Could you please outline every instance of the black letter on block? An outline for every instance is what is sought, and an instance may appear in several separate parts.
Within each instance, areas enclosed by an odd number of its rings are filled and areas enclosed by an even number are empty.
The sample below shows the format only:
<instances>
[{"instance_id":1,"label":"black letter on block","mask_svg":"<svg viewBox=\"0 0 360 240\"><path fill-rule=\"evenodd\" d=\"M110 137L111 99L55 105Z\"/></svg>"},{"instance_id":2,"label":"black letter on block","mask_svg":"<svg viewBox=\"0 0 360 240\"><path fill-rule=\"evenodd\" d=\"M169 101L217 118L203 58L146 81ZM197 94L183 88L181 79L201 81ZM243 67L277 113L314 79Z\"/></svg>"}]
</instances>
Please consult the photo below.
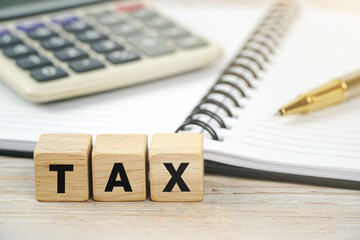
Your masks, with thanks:
<instances>
[{"instance_id":1,"label":"black letter on block","mask_svg":"<svg viewBox=\"0 0 360 240\"><path fill-rule=\"evenodd\" d=\"M181 177L181 176L189 164L190 163L181 163L177 171L175 169L172 163L163 163L171 175L172 177L164 189L163 192L171 192L175 185L176 184L178 184L179 187L182 192L190 192L190 190L187 186L186 184Z\"/></svg>"},{"instance_id":2,"label":"black letter on block","mask_svg":"<svg viewBox=\"0 0 360 240\"><path fill-rule=\"evenodd\" d=\"M105 192L112 192L114 187L116 186L120 186L124 187L124 191L127 192L132 192L132 188L131 187L126 173L124 167L122 163L115 163L114 165L105 190ZM121 179L121 181L116 181L117 174L119 174Z\"/></svg>"},{"instance_id":3,"label":"black letter on block","mask_svg":"<svg viewBox=\"0 0 360 240\"><path fill-rule=\"evenodd\" d=\"M49 166L49 170L52 171L57 171L57 193L65 193L65 171L73 171L73 165L71 164L50 164Z\"/></svg>"}]
</instances>

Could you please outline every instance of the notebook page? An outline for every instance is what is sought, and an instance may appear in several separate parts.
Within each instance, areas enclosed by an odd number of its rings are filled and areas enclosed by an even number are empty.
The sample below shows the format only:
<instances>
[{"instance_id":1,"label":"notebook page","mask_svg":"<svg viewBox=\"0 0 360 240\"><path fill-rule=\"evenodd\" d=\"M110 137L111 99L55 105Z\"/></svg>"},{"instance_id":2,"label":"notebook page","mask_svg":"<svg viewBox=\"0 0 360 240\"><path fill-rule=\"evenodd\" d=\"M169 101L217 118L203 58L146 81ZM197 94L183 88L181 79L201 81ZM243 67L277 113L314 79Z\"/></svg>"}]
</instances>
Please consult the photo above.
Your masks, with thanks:
<instances>
[{"instance_id":1,"label":"notebook page","mask_svg":"<svg viewBox=\"0 0 360 240\"><path fill-rule=\"evenodd\" d=\"M96 135L102 133L145 133L150 135L157 132L174 132L212 83L215 77L231 57L234 51L244 39L262 12L262 8L248 7L242 5L210 6L190 6L179 4L162 4L158 6L160 11L208 38L217 42L224 47L225 54L220 62L209 68L167 79L119 90L56 103L41 105L32 104L22 99L0 82L0 139L36 141L41 133L57 132L88 133ZM239 31L234 32L235 26Z\"/></svg>"},{"instance_id":2,"label":"notebook page","mask_svg":"<svg viewBox=\"0 0 360 240\"><path fill-rule=\"evenodd\" d=\"M278 108L294 98L300 93L305 92L329 80L360 68L358 59L360 55L360 34L354 27L360 25L360 16L344 14L329 11L325 11L305 6L300 17L281 47L274 62L265 78L258 84L258 88L244 110L240 110L239 118L233 125L231 130L219 130L220 135L224 136L224 142L209 141L206 145L208 158L234 165L259 168L259 169L323 177L331 177L360 181L360 98L353 99L347 102L306 115L295 115L282 118L274 116Z\"/></svg>"}]
</instances>

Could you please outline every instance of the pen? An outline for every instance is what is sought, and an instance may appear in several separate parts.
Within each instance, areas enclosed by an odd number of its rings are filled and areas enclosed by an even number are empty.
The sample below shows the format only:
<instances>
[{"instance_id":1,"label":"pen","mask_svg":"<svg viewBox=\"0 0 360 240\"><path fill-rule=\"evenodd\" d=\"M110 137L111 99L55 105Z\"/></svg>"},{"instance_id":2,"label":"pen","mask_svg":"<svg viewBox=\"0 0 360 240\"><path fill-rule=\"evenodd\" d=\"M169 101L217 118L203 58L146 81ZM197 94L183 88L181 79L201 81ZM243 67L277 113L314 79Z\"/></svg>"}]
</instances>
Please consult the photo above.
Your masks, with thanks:
<instances>
[{"instance_id":1,"label":"pen","mask_svg":"<svg viewBox=\"0 0 360 240\"><path fill-rule=\"evenodd\" d=\"M356 96L360 95L360 71L356 71L358 72L351 73L333 80L307 93L300 95L292 101L278 110L276 114L282 116L292 114L302 113L306 113L332 105L342 102Z\"/></svg>"}]
</instances>

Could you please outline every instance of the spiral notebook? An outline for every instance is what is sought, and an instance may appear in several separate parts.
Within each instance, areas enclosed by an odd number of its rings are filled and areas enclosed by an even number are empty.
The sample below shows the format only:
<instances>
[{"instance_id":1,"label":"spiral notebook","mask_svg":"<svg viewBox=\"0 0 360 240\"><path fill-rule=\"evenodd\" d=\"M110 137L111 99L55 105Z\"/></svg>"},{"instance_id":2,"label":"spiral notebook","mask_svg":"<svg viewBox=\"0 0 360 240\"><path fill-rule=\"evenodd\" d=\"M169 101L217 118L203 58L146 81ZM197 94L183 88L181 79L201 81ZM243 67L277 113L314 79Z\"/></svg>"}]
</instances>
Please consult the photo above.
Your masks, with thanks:
<instances>
[{"instance_id":1,"label":"spiral notebook","mask_svg":"<svg viewBox=\"0 0 360 240\"><path fill-rule=\"evenodd\" d=\"M222 43L225 49L225 58L211 68L161 81L88 97L44 105L33 105L22 100L4 86L0 85L0 99L2 103L0 111L0 151L5 154L24 155L30 156L36 141L42 132L72 132L97 134L106 133L145 133L150 134L161 132L201 132L205 136L204 155L206 162L206 171L232 175L326 184L333 181L334 185L345 187L358 187L360 179L360 119L359 98L309 115L293 116L279 118L274 116L275 110L298 94L337 76L358 68L360 34L351 27L360 24L360 16L321 9L311 6L299 6L292 1L276 2L266 10L252 7L201 7L193 6L189 9L182 5L158 7L180 18L187 12L186 21L203 34ZM234 57L234 49L242 40L244 43ZM209 24L212 28L206 30Z\"/></svg>"},{"instance_id":2,"label":"spiral notebook","mask_svg":"<svg viewBox=\"0 0 360 240\"><path fill-rule=\"evenodd\" d=\"M350 23L360 23L359 17L338 14L333 16L314 10L305 9L300 15L300 22L292 29L292 23L299 14L299 9L294 3L288 2L274 5L249 38L204 97L179 128L179 132L200 132L207 136L205 144L205 158L222 164L272 172L292 174L296 176L311 176L315 178L338 179L353 181L360 181L360 108L360 98L343 104L307 115L279 118L274 113L278 108L299 94L339 75L358 68L357 57L360 53L360 49L356 48L360 35L354 32ZM283 43L280 42L289 28L293 31ZM214 164L220 168L225 167ZM282 49L278 52L279 45Z\"/></svg>"}]
</instances>

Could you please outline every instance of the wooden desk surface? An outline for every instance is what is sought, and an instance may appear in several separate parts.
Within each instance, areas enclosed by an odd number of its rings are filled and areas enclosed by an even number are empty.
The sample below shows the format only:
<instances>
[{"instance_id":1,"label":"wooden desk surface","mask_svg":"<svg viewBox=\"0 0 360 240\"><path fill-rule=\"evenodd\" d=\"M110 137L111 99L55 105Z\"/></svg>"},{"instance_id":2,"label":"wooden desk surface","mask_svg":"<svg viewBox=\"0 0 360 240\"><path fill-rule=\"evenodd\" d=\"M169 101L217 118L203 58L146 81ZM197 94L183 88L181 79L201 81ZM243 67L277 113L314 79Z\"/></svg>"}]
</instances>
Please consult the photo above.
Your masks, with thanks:
<instances>
[{"instance_id":1,"label":"wooden desk surface","mask_svg":"<svg viewBox=\"0 0 360 240\"><path fill-rule=\"evenodd\" d=\"M34 191L33 160L27 159L0 157L0 239L81 239L85 237L89 239L107 239L111 238L124 239L134 238L139 239L285 239L360 239L360 192L351 190L252 180L206 175L204 185L204 198L203 202L185 203L161 203L148 200L141 202L74 202L62 203L36 202Z\"/></svg>"}]
</instances>

